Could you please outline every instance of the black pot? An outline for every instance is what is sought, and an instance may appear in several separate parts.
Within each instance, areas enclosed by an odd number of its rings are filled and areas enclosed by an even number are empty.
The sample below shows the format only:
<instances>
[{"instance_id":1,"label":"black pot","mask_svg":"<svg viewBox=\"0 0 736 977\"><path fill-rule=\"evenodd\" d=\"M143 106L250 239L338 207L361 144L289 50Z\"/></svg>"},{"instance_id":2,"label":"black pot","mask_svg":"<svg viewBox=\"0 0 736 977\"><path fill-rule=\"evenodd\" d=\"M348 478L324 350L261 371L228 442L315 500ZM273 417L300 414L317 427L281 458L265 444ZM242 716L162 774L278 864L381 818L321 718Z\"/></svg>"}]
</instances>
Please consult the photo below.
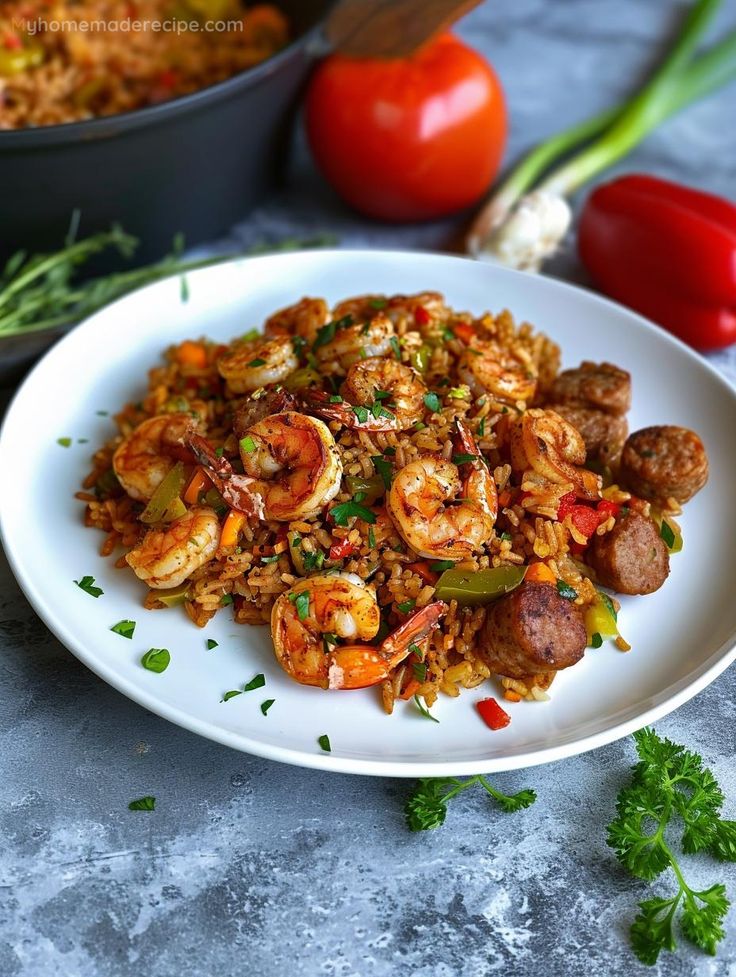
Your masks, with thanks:
<instances>
[{"instance_id":1,"label":"black pot","mask_svg":"<svg viewBox=\"0 0 736 977\"><path fill-rule=\"evenodd\" d=\"M279 0L297 39L278 54L250 70L221 83L173 101L116 116L58 126L0 132L1 261L20 248L33 251L55 250L62 245L74 209L81 212L80 236L102 231L116 221L142 241L135 255L136 263L150 262L169 251L175 234L182 231L189 246L220 235L260 200L264 191L278 179L295 101L312 61L317 24L331 4L328 0Z\"/></svg>"}]
</instances>

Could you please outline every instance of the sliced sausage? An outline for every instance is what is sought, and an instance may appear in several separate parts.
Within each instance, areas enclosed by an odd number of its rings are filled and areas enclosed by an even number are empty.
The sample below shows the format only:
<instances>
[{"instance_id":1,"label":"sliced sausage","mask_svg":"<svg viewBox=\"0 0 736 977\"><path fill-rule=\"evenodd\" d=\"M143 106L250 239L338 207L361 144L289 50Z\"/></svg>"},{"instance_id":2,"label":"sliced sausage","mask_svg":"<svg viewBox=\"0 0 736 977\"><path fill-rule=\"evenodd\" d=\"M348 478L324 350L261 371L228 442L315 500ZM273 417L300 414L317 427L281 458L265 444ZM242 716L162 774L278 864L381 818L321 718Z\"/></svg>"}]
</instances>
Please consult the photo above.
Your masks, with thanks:
<instances>
[{"instance_id":1,"label":"sliced sausage","mask_svg":"<svg viewBox=\"0 0 736 977\"><path fill-rule=\"evenodd\" d=\"M577 606L560 596L555 587L549 584L529 582L519 586L513 592L494 603L489 610L481 636L482 653L493 672L512 678L520 678L536 673L561 670L577 663L583 656L588 641L581 611Z\"/></svg>"},{"instance_id":2,"label":"sliced sausage","mask_svg":"<svg viewBox=\"0 0 736 977\"><path fill-rule=\"evenodd\" d=\"M660 588L669 574L669 555L666 545L660 536L658 526L650 519L632 510L617 520L613 529L602 536L596 536L589 553L588 560L600 583L619 593L634 595L642 595L652 593Z\"/></svg>"},{"instance_id":3,"label":"sliced sausage","mask_svg":"<svg viewBox=\"0 0 736 977\"><path fill-rule=\"evenodd\" d=\"M621 480L635 495L663 505L672 497L682 504L693 497L706 483L708 476L708 460L703 443L696 433L683 427L667 425L649 427L631 434L626 442L622 453L620 475Z\"/></svg>"},{"instance_id":4,"label":"sliced sausage","mask_svg":"<svg viewBox=\"0 0 736 977\"><path fill-rule=\"evenodd\" d=\"M606 362L598 364L585 360L579 367L563 371L556 379L549 393L549 401L570 404L592 408L620 417L629 410L631 403L631 378L628 372L612 364Z\"/></svg>"},{"instance_id":5,"label":"sliced sausage","mask_svg":"<svg viewBox=\"0 0 736 977\"><path fill-rule=\"evenodd\" d=\"M548 409L554 410L575 427L584 439L586 450L586 462L595 461L610 465L618 460L628 432L628 425L625 417L606 413L600 410L569 404L553 404L548 404Z\"/></svg>"}]
</instances>

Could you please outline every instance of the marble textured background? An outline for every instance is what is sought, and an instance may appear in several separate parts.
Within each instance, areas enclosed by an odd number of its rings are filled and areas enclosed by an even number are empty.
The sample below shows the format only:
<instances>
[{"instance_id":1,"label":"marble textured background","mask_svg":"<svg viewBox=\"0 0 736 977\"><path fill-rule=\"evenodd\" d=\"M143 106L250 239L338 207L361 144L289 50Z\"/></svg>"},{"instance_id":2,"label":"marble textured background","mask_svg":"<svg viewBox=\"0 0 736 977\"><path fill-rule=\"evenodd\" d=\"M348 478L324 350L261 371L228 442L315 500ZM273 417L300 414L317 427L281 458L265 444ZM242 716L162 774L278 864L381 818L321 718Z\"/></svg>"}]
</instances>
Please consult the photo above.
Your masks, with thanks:
<instances>
[{"instance_id":1,"label":"marble textured background","mask_svg":"<svg viewBox=\"0 0 736 977\"><path fill-rule=\"evenodd\" d=\"M649 887L626 876L605 846L605 826L634 754L630 740L558 764L494 778L504 791L534 785L540 801L528 811L509 817L495 812L480 793L469 792L454 802L443 830L411 835L403 825L402 808L410 783L318 773L271 763L211 744L154 717L106 686L67 653L34 616L0 556L0 977L168 977L241 974L346 977L411 973L417 977L503 973L579 977L592 974L736 975L736 909L728 918L728 935L715 961L684 945L652 971L639 965L628 949L626 929ZM513 122L510 157L567 123L624 96L653 62L685 5L672 0L491 0L465 20L460 32L493 60L506 86ZM232 233L232 246L321 231L335 232L345 244L448 248L457 232L456 220L403 229L360 221L344 209L316 176L298 138L290 183ZM624 168L651 171L730 196L736 196L736 91L732 87L659 130L626 163ZM727 815L736 818L736 672L732 669L694 700L657 726L659 731L701 752L728 793ZM687 863L688 874L700 888L722 878L736 898L736 871L700 857ZM549 270L572 280L585 280L570 249ZM126 804L146 792L158 798L155 814L132 814ZM736 0L726 0L720 25L736 23ZM733 354L713 358L735 380Z\"/></svg>"}]
</instances>

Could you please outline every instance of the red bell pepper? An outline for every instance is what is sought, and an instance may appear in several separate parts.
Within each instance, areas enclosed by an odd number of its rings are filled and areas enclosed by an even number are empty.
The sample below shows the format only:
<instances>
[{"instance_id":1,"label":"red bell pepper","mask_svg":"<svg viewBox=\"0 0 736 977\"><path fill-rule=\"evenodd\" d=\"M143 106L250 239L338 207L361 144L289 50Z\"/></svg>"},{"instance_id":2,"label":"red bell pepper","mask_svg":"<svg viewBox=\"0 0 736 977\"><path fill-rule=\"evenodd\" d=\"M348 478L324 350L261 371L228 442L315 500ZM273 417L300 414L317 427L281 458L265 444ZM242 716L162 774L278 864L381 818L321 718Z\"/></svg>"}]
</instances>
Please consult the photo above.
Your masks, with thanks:
<instances>
[{"instance_id":1,"label":"red bell pepper","mask_svg":"<svg viewBox=\"0 0 736 977\"><path fill-rule=\"evenodd\" d=\"M581 260L601 290L668 329L684 341L699 349L716 349L736 342L736 206L724 199L646 175L629 175L597 188L587 200L580 221L578 243Z\"/></svg>"},{"instance_id":2,"label":"red bell pepper","mask_svg":"<svg viewBox=\"0 0 736 977\"><path fill-rule=\"evenodd\" d=\"M345 538L331 545L329 552L329 559L332 561L337 561L348 557L354 554L357 550L358 546Z\"/></svg>"},{"instance_id":3,"label":"red bell pepper","mask_svg":"<svg viewBox=\"0 0 736 977\"><path fill-rule=\"evenodd\" d=\"M494 698L488 698L477 702L476 707L481 717L488 727L495 731L503 728L509 725L511 721L511 716L504 710L501 707Z\"/></svg>"}]
</instances>

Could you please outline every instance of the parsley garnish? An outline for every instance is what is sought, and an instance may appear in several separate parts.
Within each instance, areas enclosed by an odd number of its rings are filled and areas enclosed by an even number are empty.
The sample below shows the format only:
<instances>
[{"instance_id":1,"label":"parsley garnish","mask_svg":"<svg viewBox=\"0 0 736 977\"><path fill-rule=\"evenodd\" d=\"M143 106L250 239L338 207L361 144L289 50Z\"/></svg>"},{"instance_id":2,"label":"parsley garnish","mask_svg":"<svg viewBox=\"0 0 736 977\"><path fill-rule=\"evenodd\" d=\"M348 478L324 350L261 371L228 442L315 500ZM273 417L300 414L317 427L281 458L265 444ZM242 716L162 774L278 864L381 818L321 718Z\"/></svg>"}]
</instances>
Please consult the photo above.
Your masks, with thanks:
<instances>
[{"instance_id":1,"label":"parsley garnish","mask_svg":"<svg viewBox=\"0 0 736 977\"><path fill-rule=\"evenodd\" d=\"M319 550L315 552L303 552L303 559L304 569L308 571L321 568L325 560L325 555L323 551Z\"/></svg>"},{"instance_id":2,"label":"parsley garnish","mask_svg":"<svg viewBox=\"0 0 736 977\"><path fill-rule=\"evenodd\" d=\"M227 702L232 698L243 694L243 690L231 690L223 694L222 702Z\"/></svg>"},{"instance_id":3,"label":"parsley garnish","mask_svg":"<svg viewBox=\"0 0 736 977\"><path fill-rule=\"evenodd\" d=\"M418 658L423 660L424 656L424 653L420 647L415 643L411 643L409 646L409 652L414 654Z\"/></svg>"},{"instance_id":4,"label":"parsley garnish","mask_svg":"<svg viewBox=\"0 0 736 977\"><path fill-rule=\"evenodd\" d=\"M84 576L79 580L75 580L74 583L81 589L90 595L97 598L105 593L100 587L94 585L95 583L95 578L91 576Z\"/></svg>"},{"instance_id":5,"label":"parsley garnish","mask_svg":"<svg viewBox=\"0 0 736 977\"><path fill-rule=\"evenodd\" d=\"M335 337L337 331L353 325L353 316L349 314L340 319L331 321L319 329L311 348L315 350L330 343Z\"/></svg>"},{"instance_id":6,"label":"parsley garnish","mask_svg":"<svg viewBox=\"0 0 736 977\"><path fill-rule=\"evenodd\" d=\"M423 704L419 696L415 695L413 698L417 708L422 716L427 719L439 724L440 721L430 713L428 708Z\"/></svg>"},{"instance_id":7,"label":"parsley garnish","mask_svg":"<svg viewBox=\"0 0 736 977\"><path fill-rule=\"evenodd\" d=\"M408 600L397 604L397 609L403 614L407 614L414 609L416 602L413 598Z\"/></svg>"},{"instance_id":8,"label":"parsley garnish","mask_svg":"<svg viewBox=\"0 0 736 977\"><path fill-rule=\"evenodd\" d=\"M265 677L263 673L257 673L251 681L244 685L243 691L246 692L265 686L266 682Z\"/></svg>"},{"instance_id":9,"label":"parsley garnish","mask_svg":"<svg viewBox=\"0 0 736 977\"><path fill-rule=\"evenodd\" d=\"M309 592L305 590L297 593L291 593L288 595L289 599L295 606L298 618L301 621L305 621L309 614L309 607L310 601Z\"/></svg>"},{"instance_id":10,"label":"parsley garnish","mask_svg":"<svg viewBox=\"0 0 736 977\"><path fill-rule=\"evenodd\" d=\"M393 466L381 456L371 456L372 463L377 474L379 474L383 481L385 488L388 489L391 487L393 472Z\"/></svg>"},{"instance_id":11,"label":"parsley garnish","mask_svg":"<svg viewBox=\"0 0 736 977\"><path fill-rule=\"evenodd\" d=\"M166 649L161 649L151 648L141 657L141 663L144 668L155 673L163 673L170 663L170 652Z\"/></svg>"},{"instance_id":12,"label":"parsley garnish","mask_svg":"<svg viewBox=\"0 0 736 977\"><path fill-rule=\"evenodd\" d=\"M343 398L339 395L338 394L334 394L329 397L329 403L341 403L343 402Z\"/></svg>"},{"instance_id":13,"label":"parsley garnish","mask_svg":"<svg viewBox=\"0 0 736 977\"><path fill-rule=\"evenodd\" d=\"M412 667L415 678L422 684L426 679L427 671L427 666L425 662L417 662L413 663Z\"/></svg>"},{"instance_id":14,"label":"parsley garnish","mask_svg":"<svg viewBox=\"0 0 736 977\"><path fill-rule=\"evenodd\" d=\"M110 630L128 639L132 639L136 625L136 622L131 620L122 620L111 627Z\"/></svg>"},{"instance_id":15,"label":"parsley garnish","mask_svg":"<svg viewBox=\"0 0 736 977\"><path fill-rule=\"evenodd\" d=\"M435 572L441 573L446 570L454 568L456 562L449 560L441 560L430 563L430 569Z\"/></svg>"},{"instance_id":16,"label":"parsley garnish","mask_svg":"<svg viewBox=\"0 0 736 977\"><path fill-rule=\"evenodd\" d=\"M693 890L687 883L665 832L673 816L678 817L682 828L681 847L686 855L705 851L725 860L736 861L736 822L721 820L720 813L724 797L712 773L703 767L702 757L646 728L634 734L639 761L633 768L631 783L618 793L616 818L608 825L608 843L614 850L619 861L635 876L649 882L671 867L679 887L673 896L647 899L639 903L639 912L630 929L632 949L641 962L654 965L662 949L675 950L676 943L672 923L679 908L680 927L686 938L707 953L715 955L717 943L724 937L722 922L729 907L725 886L717 883L702 891Z\"/></svg>"},{"instance_id":17,"label":"parsley garnish","mask_svg":"<svg viewBox=\"0 0 736 977\"><path fill-rule=\"evenodd\" d=\"M323 734L318 737L318 743L321 749L325 752L331 752L331 746L329 738L327 734Z\"/></svg>"},{"instance_id":18,"label":"parsley garnish","mask_svg":"<svg viewBox=\"0 0 736 977\"><path fill-rule=\"evenodd\" d=\"M393 351L396 357L400 361L401 359L401 350L398 338L395 336L390 337L390 344Z\"/></svg>"},{"instance_id":19,"label":"parsley garnish","mask_svg":"<svg viewBox=\"0 0 736 977\"><path fill-rule=\"evenodd\" d=\"M276 700L272 699L267 699L260 705L260 710L265 717L269 710Z\"/></svg>"},{"instance_id":20,"label":"parsley garnish","mask_svg":"<svg viewBox=\"0 0 736 977\"><path fill-rule=\"evenodd\" d=\"M596 632L591 635L590 646L591 648L596 649L600 648L603 644L603 640L601 634Z\"/></svg>"},{"instance_id":21,"label":"parsley garnish","mask_svg":"<svg viewBox=\"0 0 736 977\"><path fill-rule=\"evenodd\" d=\"M368 419L369 413L368 409L364 406L352 406L351 409L355 413L356 417L360 423L366 423Z\"/></svg>"},{"instance_id":22,"label":"parsley garnish","mask_svg":"<svg viewBox=\"0 0 736 977\"><path fill-rule=\"evenodd\" d=\"M536 794L532 789L526 789L512 795L506 795L494 788L483 775L477 775L464 780L457 778L443 778L421 779L417 787L405 804L405 817L408 828L412 831L432 830L439 827L445 822L448 801L464 790L479 783L505 813L512 813L528 807L536 801Z\"/></svg>"},{"instance_id":23,"label":"parsley garnish","mask_svg":"<svg viewBox=\"0 0 736 977\"><path fill-rule=\"evenodd\" d=\"M270 556L261 557L261 563L265 565L270 564L277 562L279 558L279 554L275 554Z\"/></svg>"},{"instance_id":24,"label":"parsley garnish","mask_svg":"<svg viewBox=\"0 0 736 977\"><path fill-rule=\"evenodd\" d=\"M223 456L224 452L224 448L225 447L221 446L217 448L216 448L214 453L216 457L220 458Z\"/></svg>"},{"instance_id":25,"label":"parsley garnish","mask_svg":"<svg viewBox=\"0 0 736 977\"><path fill-rule=\"evenodd\" d=\"M71 446L72 442L72 438L68 437L62 437L57 439L57 444L63 447L67 448Z\"/></svg>"},{"instance_id":26,"label":"parsley garnish","mask_svg":"<svg viewBox=\"0 0 736 977\"><path fill-rule=\"evenodd\" d=\"M675 541L675 534L668 522L663 518L660 528L660 537L665 543L668 549L672 549Z\"/></svg>"},{"instance_id":27,"label":"parsley garnish","mask_svg":"<svg viewBox=\"0 0 736 977\"><path fill-rule=\"evenodd\" d=\"M247 453L253 453L256 449L256 444L254 440L251 436L247 435L240 440L239 443L241 450Z\"/></svg>"},{"instance_id":28,"label":"parsley garnish","mask_svg":"<svg viewBox=\"0 0 736 977\"><path fill-rule=\"evenodd\" d=\"M485 422L486 420L484 416L480 421L477 431L478 437L483 437L485 433Z\"/></svg>"},{"instance_id":29,"label":"parsley garnish","mask_svg":"<svg viewBox=\"0 0 736 977\"><path fill-rule=\"evenodd\" d=\"M376 522L376 515L369 509L352 500L336 505L329 512L335 524L339 526L347 526L350 518L355 517L359 518L367 523L372 524Z\"/></svg>"},{"instance_id":30,"label":"parsley garnish","mask_svg":"<svg viewBox=\"0 0 736 977\"><path fill-rule=\"evenodd\" d=\"M369 306L374 309L379 310L385 308L388 304L388 300L384 298L374 298L369 300Z\"/></svg>"},{"instance_id":31,"label":"parsley garnish","mask_svg":"<svg viewBox=\"0 0 736 977\"><path fill-rule=\"evenodd\" d=\"M246 365L249 367L254 367L252 368L263 366L267 363L263 358L255 358Z\"/></svg>"},{"instance_id":32,"label":"parsley garnish","mask_svg":"<svg viewBox=\"0 0 736 977\"><path fill-rule=\"evenodd\" d=\"M578 598L578 592L563 580L559 578L556 583L556 587L560 596L567 600L573 601Z\"/></svg>"},{"instance_id":33,"label":"parsley garnish","mask_svg":"<svg viewBox=\"0 0 736 977\"><path fill-rule=\"evenodd\" d=\"M155 810L155 805L156 801L155 797L149 795L132 801L128 804L128 809L132 811L143 811L150 812Z\"/></svg>"},{"instance_id":34,"label":"parsley garnish","mask_svg":"<svg viewBox=\"0 0 736 977\"><path fill-rule=\"evenodd\" d=\"M437 393L433 392L429 392L424 395L423 400L426 407L433 413L439 412L441 408L441 402Z\"/></svg>"},{"instance_id":35,"label":"parsley garnish","mask_svg":"<svg viewBox=\"0 0 736 977\"><path fill-rule=\"evenodd\" d=\"M512 536L509 532L505 532L505 531L500 534L499 539L503 541L510 541L512 540Z\"/></svg>"},{"instance_id":36,"label":"parsley garnish","mask_svg":"<svg viewBox=\"0 0 736 977\"><path fill-rule=\"evenodd\" d=\"M206 646L209 651L217 647L218 647L218 642L210 637L206 642Z\"/></svg>"},{"instance_id":37,"label":"parsley garnish","mask_svg":"<svg viewBox=\"0 0 736 977\"><path fill-rule=\"evenodd\" d=\"M234 600L232 594L224 594L220 599L220 605L225 606L232 605Z\"/></svg>"}]
</instances>

